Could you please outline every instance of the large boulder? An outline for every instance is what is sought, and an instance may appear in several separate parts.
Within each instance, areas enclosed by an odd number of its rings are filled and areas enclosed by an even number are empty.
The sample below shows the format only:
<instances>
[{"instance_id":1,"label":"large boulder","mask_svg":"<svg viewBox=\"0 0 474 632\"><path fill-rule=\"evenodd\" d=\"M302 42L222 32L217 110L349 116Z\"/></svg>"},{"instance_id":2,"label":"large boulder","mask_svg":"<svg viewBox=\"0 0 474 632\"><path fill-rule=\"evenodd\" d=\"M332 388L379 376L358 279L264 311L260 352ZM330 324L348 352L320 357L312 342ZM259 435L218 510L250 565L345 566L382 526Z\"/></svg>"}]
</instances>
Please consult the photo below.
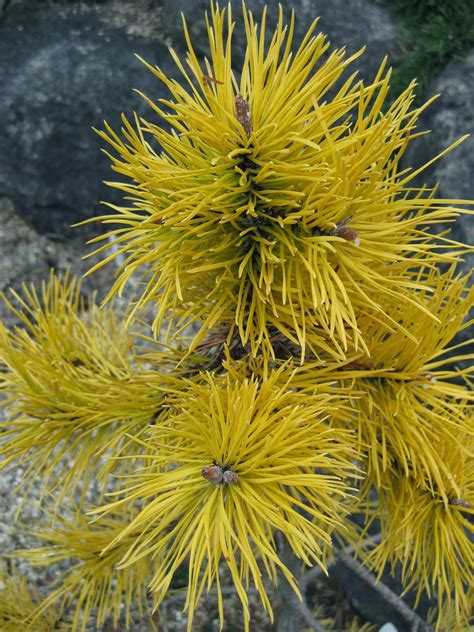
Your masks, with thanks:
<instances>
[{"instance_id":1,"label":"large boulder","mask_svg":"<svg viewBox=\"0 0 474 632\"><path fill-rule=\"evenodd\" d=\"M452 151L420 173L412 182L415 187L426 185L431 187L440 184L435 197L459 200L456 206L473 210L474 206L463 202L473 199L474 162L474 49L464 59L451 62L429 88L427 96L441 95L423 114L419 122L419 131L431 131L412 143L403 160L402 167L410 167L417 168L430 161L466 133L472 134ZM436 234L450 229L450 238L465 244L474 245L474 223L471 215L460 215L456 221L435 225L431 231ZM474 264L474 257L472 253L463 255L463 260L458 269L465 274L469 274ZM472 338L472 327L460 332L452 343L468 343ZM466 353L470 350L466 345L463 349L450 352L454 357L459 353ZM467 360L455 364L460 368L467 368L471 363Z\"/></svg>"},{"instance_id":2,"label":"large boulder","mask_svg":"<svg viewBox=\"0 0 474 632\"><path fill-rule=\"evenodd\" d=\"M101 154L100 149L104 144L92 131L92 127L102 127L104 118L115 128L120 127L121 112L140 114L149 109L141 97L131 90L136 87L155 100L165 94L161 84L135 57L134 52L153 63L167 64L169 59L167 48L154 35L150 26L139 28L142 20L138 12L133 23L122 5L73 3L56 6L48 3L13 1L2 14L0 22L0 115L2 122L2 142L0 146L0 193L11 198L21 216L39 231L53 236L68 233L70 224L98 214L100 199L112 201L120 198L104 187L101 181L115 179L110 170L109 160ZM144 30L147 36L137 35Z\"/></svg>"},{"instance_id":3,"label":"large boulder","mask_svg":"<svg viewBox=\"0 0 474 632\"><path fill-rule=\"evenodd\" d=\"M88 270L91 264L89 259L81 259L85 251L82 239L71 239L66 242L49 239L47 236L39 234L25 223L17 214L10 200L0 197L0 291L7 294L10 287L18 291L23 283L34 284L39 288L48 277L51 267L62 276L68 269L79 278ZM116 266L110 263L82 281L82 294L87 300L96 292L98 302L104 298L113 282ZM4 303L0 299L0 321L8 327L18 323L16 317L9 311Z\"/></svg>"},{"instance_id":4,"label":"large boulder","mask_svg":"<svg viewBox=\"0 0 474 632\"><path fill-rule=\"evenodd\" d=\"M209 9L208 0L136 0L132 2L93 0L79 2L64 0L11 0L6 2L0 21L0 116L2 120L3 141L0 145L0 194L11 198L18 213L39 231L53 237L71 235L69 225L100 213L99 200L118 202L120 195L102 184L103 180L116 179L110 170L109 160L100 153L101 140L91 131L92 127L102 127L104 118L116 129L120 128L120 113L150 113L148 106L132 89L136 88L155 100L167 94L160 83L134 56L134 52L161 66L168 74L177 75L178 71L167 50L167 43L183 49L181 10L187 15L197 52L204 53L207 47L204 11ZM293 0L292 5L285 3L285 14L294 6L297 14L296 40L300 39L313 19L321 14L319 29L327 32L334 46L346 46L351 53L367 43L368 51L356 64L365 78L372 79L384 54L394 51L397 33L389 14L369 0L340 0L307 2L303 0ZM243 56L244 42L241 23L234 39L236 67ZM274 25L278 14L277 0L269 0L269 23ZM265 0L251 0L247 4L259 17ZM234 0L235 13L241 13L240 0Z\"/></svg>"},{"instance_id":5,"label":"large boulder","mask_svg":"<svg viewBox=\"0 0 474 632\"><path fill-rule=\"evenodd\" d=\"M464 59L451 62L429 88L427 96L440 95L438 99L425 111L420 120L419 130L431 132L413 142L404 159L404 166L418 167L426 163L465 134L472 134L450 153L434 163L414 179L415 186L440 184L436 196L458 200L473 200L474 161L474 49ZM456 222L438 226L437 230L451 229L451 238L474 246L474 223L469 215L463 215ZM470 255L463 266L466 271L471 268L474 261ZM470 208L474 206L460 202L457 206Z\"/></svg>"}]
</instances>

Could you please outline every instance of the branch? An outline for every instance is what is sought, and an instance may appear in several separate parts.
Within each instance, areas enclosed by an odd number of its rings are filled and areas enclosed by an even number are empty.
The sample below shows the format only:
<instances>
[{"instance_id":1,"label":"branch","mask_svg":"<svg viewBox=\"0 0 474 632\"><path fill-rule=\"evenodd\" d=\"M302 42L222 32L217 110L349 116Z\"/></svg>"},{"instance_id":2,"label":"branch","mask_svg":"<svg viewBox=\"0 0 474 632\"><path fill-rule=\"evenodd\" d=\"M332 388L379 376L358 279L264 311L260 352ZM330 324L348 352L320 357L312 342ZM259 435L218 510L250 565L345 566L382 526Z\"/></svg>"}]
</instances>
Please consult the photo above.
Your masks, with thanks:
<instances>
[{"instance_id":1,"label":"branch","mask_svg":"<svg viewBox=\"0 0 474 632\"><path fill-rule=\"evenodd\" d=\"M395 593L387 586L383 583L378 581L375 576L358 562L345 552L342 552L339 557L340 561L354 572L367 584L384 598L410 625L411 632L435 632L433 627L425 621L413 610Z\"/></svg>"},{"instance_id":2,"label":"branch","mask_svg":"<svg viewBox=\"0 0 474 632\"><path fill-rule=\"evenodd\" d=\"M277 619L276 632L300 632L305 626L316 632L326 632L326 629L317 622L304 600L304 593L302 590L303 598L302 602L298 597L291 586L282 574L278 587L277 593L281 605L279 615ZM280 534L277 534L281 559L293 575L297 576L299 570L300 560L295 556L288 543Z\"/></svg>"},{"instance_id":3,"label":"branch","mask_svg":"<svg viewBox=\"0 0 474 632\"><path fill-rule=\"evenodd\" d=\"M308 628L316 632L326 632L326 629L319 624L313 616L304 599L301 601L295 593L293 589L283 577L278 588L279 599L281 604L280 613L277 620L276 632L300 632L303 628L302 622Z\"/></svg>"},{"instance_id":4,"label":"branch","mask_svg":"<svg viewBox=\"0 0 474 632\"><path fill-rule=\"evenodd\" d=\"M321 626L316 620L313 616L304 599L300 603L298 600L299 609L307 627L316 632L326 632L326 629Z\"/></svg>"},{"instance_id":5,"label":"branch","mask_svg":"<svg viewBox=\"0 0 474 632\"><path fill-rule=\"evenodd\" d=\"M376 545L380 542L382 534L379 533L372 536L368 536L355 546L348 546L341 551L336 553L335 557L326 564L328 570L337 563L340 553L345 553L351 556L360 548L372 545ZM314 566L303 574L300 580L301 591L304 592L312 581L324 575L322 568L318 566Z\"/></svg>"}]
</instances>

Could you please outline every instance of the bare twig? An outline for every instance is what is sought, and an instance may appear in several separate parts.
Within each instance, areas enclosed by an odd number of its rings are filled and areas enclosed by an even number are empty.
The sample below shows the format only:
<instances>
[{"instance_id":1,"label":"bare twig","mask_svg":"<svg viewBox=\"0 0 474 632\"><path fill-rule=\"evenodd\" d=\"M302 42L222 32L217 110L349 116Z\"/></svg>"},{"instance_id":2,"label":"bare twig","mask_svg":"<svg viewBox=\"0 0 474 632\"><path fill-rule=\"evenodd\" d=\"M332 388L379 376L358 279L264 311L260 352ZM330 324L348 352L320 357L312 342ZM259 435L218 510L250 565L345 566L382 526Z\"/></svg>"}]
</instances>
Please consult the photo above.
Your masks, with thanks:
<instances>
[{"instance_id":1,"label":"bare twig","mask_svg":"<svg viewBox=\"0 0 474 632\"><path fill-rule=\"evenodd\" d=\"M455 506L467 509L473 509L474 507L472 504L465 500L464 499L450 498L449 500L448 498L448 503L453 506Z\"/></svg>"},{"instance_id":2,"label":"bare twig","mask_svg":"<svg viewBox=\"0 0 474 632\"><path fill-rule=\"evenodd\" d=\"M278 595L281 606L276 627L277 632L300 632L303 628L303 624L315 632L326 632L325 628L319 624L313 616L309 608L304 600L300 600L286 579L282 578L278 588Z\"/></svg>"},{"instance_id":3,"label":"bare twig","mask_svg":"<svg viewBox=\"0 0 474 632\"><path fill-rule=\"evenodd\" d=\"M339 560L346 566L352 570L361 579L384 598L408 623L412 632L434 632L434 628L424 620L413 610L395 593L387 586L382 582L378 581L375 576L347 553L343 551L339 556Z\"/></svg>"},{"instance_id":4,"label":"bare twig","mask_svg":"<svg viewBox=\"0 0 474 632\"><path fill-rule=\"evenodd\" d=\"M277 632L301 632L304 626L308 627L315 632L326 632L325 628L320 625L313 616L304 599L303 593L303 601L300 600L289 583L282 574L278 589L278 598L281 605L276 627ZM295 556L288 543L283 537L279 537L278 541L281 559L294 576L299 576L300 560Z\"/></svg>"},{"instance_id":5,"label":"bare twig","mask_svg":"<svg viewBox=\"0 0 474 632\"><path fill-rule=\"evenodd\" d=\"M323 568L316 566L311 568L303 574L300 580L300 587L302 592L304 592L309 584L314 580L324 575ZM372 536L367 537L355 546L349 546L340 551L352 556L358 549L377 544L381 541L381 532ZM326 568L328 569L337 564L339 553L336 553L335 557L326 564Z\"/></svg>"},{"instance_id":6,"label":"bare twig","mask_svg":"<svg viewBox=\"0 0 474 632\"><path fill-rule=\"evenodd\" d=\"M304 601L298 602L300 611L304 619L306 626L315 631L316 632L326 632L326 629L319 624L313 616L311 612L304 599L302 600Z\"/></svg>"}]
</instances>

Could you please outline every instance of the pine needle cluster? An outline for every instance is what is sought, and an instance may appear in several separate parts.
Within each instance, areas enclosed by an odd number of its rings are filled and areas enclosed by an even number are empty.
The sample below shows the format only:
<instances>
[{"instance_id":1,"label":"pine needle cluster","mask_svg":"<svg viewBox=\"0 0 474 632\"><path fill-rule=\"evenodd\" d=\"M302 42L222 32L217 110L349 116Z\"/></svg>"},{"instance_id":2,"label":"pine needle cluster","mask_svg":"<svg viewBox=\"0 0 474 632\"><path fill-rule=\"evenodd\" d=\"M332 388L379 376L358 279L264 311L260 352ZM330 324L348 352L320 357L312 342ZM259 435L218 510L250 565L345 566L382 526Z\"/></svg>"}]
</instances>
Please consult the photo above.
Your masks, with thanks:
<instances>
[{"instance_id":1,"label":"pine needle cluster","mask_svg":"<svg viewBox=\"0 0 474 632\"><path fill-rule=\"evenodd\" d=\"M120 450L127 441L127 436L146 424L159 406L166 388L166 373L173 362L173 355L157 349L153 350L153 358L161 365L161 371L144 371L144 360L138 356L131 333L124 325L125 316L116 310L100 310L93 302L87 306L81 293L79 282L68 274L61 279L52 274L40 291L24 285L22 293L11 292L12 300L2 294L3 302L21 324L9 332L0 322L0 358L5 369L0 374L0 389L8 395L4 403L8 420L0 424L4 441L0 444L1 468L14 467L20 462L26 465L25 480L33 482L38 478L42 480L44 493L59 491L57 503L67 494L73 494L79 484L85 490L91 479L103 468L108 471L114 465L110 460L102 461L103 454ZM176 356L174 366L180 360Z\"/></svg>"},{"instance_id":2,"label":"pine needle cluster","mask_svg":"<svg viewBox=\"0 0 474 632\"><path fill-rule=\"evenodd\" d=\"M191 383L169 399L171 411L165 423L154 427L140 454L149 464L129 477L130 487L119 492L121 498L104 509L113 509L139 501L143 508L117 538L109 544L112 548L126 537L134 539L122 561L126 568L151 556L163 559L149 584L159 602L166 594L175 573L186 560L189 576L186 603L191 627L193 610L204 589L209 589L216 583L220 615L223 619L219 572L220 561L224 559L243 605L245 620L249 618L247 593L250 582L255 585L265 607L272 614L263 579L265 574L276 583L279 570L298 593L298 588L294 577L279 557L275 536L276 530L285 538L296 555L307 565L323 565L331 531L336 528L344 530L344 517L350 505L344 499L349 495L348 480L354 470L349 431L329 427L325 422L329 410L336 407L330 398L321 394L313 398L290 390L288 382L278 385L282 369L260 384L255 378L237 380L225 376L218 378L205 373L202 383Z\"/></svg>"},{"instance_id":3,"label":"pine needle cluster","mask_svg":"<svg viewBox=\"0 0 474 632\"><path fill-rule=\"evenodd\" d=\"M4 632L17 632L22 629L26 618L36 612L41 598L33 591L24 577L14 568L10 573L3 565L0 569L0 629ZM36 622L36 628L37 632L51 632L51 630L58 630L58 632L66 632L66 628L59 622L59 615L57 610L52 606L48 611L37 617Z\"/></svg>"},{"instance_id":4,"label":"pine needle cluster","mask_svg":"<svg viewBox=\"0 0 474 632\"><path fill-rule=\"evenodd\" d=\"M300 43L294 44L295 17L285 24L282 8L274 33L265 33L265 10L259 25L243 7L247 50L241 70L232 66L232 10L212 4L208 20L209 56L200 62L184 25L188 48L185 61L170 51L182 75L182 83L167 77L160 68L145 64L171 94L157 103L147 99L153 119L124 118L120 133L107 126L99 134L109 145L108 154L121 181L108 183L124 192L124 206L114 205L99 221L111 228L95 239L95 255L113 248L90 272L120 256L116 279L103 306L84 300L79 282L70 275L0 297L20 324L11 330L0 324L0 392L6 397L6 418L0 425L0 468L27 466L19 491L28 502L28 488L41 481L42 519L33 532L45 546L15 552L35 565L63 564L59 582L38 602L22 587L26 599L21 625L38 631L54 607L55 621L74 631L121 621L129 628L133 603L144 616L158 609L180 576L189 631L202 594L214 593L222 626L225 618L222 584L230 578L242 605L244 629L250 629L249 591L254 590L272 619L272 588L284 580L301 597L298 575L287 559L288 552L302 567L318 565L325 573L328 561L346 543L378 574L399 565L405 587L438 599L438 631L450 620L461 630L469 621L473 565L474 471L472 467L471 355L454 338L471 325L468 314L474 291L457 266L469 248L435 232L436 224L454 221L468 201L437 199L435 190L413 188L412 180L430 164L402 170L399 165L409 143L418 136L417 121L425 106L414 107L414 82L388 107L390 73L384 60L372 83L365 84L347 70L362 51L348 58L344 50L332 50L314 21ZM131 278L138 283L138 298L120 310L113 302ZM377 527L382 535L369 548L359 544Z\"/></svg>"},{"instance_id":5,"label":"pine needle cluster","mask_svg":"<svg viewBox=\"0 0 474 632\"><path fill-rule=\"evenodd\" d=\"M250 14L244 13L248 49L239 79L233 74L231 53L232 13L213 8L209 26L210 59L200 65L188 36L187 67L173 54L184 80L183 87L165 76L159 68L147 66L170 91L172 98L149 104L170 130L145 121L124 119L121 137L108 126L99 135L111 145L113 169L129 181L110 184L131 196L131 207L112 207L115 212L100 219L117 227L92 241L108 241L95 252L115 247L112 253L91 270L122 254L125 258L109 296L117 294L134 272L143 277L143 291L137 309L151 302L158 305L154 326L158 332L168 314L175 322L174 332L193 321L200 323L195 345L217 324L227 324L230 338L236 329L243 345L249 343L254 356L263 345L271 354L270 333L274 328L300 348L318 354L323 350L341 359L349 348L366 349L358 324L359 314L366 312L375 319L382 313L381 298L391 297L421 310L410 270L414 264L453 260L453 253L444 253L426 229L429 225L455 217L454 200L448 202L409 188L411 182L423 168L399 174L398 164L411 138L416 137L416 121L424 108L410 109L414 98L414 83L385 111L381 109L389 89L390 73L383 62L372 84L365 86L353 75L336 88L338 80L362 51L347 59L343 49L327 54L329 45L314 21L296 52L292 52L294 20L285 28L282 13L268 47L265 38L265 11L259 31ZM326 96L330 89L337 91L331 99ZM159 154L152 148L159 143Z\"/></svg>"},{"instance_id":6,"label":"pine needle cluster","mask_svg":"<svg viewBox=\"0 0 474 632\"><path fill-rule=\"evenodd\" d=\"M56 617L59 621L66 610L73 613L69 618L68 629L85 631L92 614L97 628L103 626L110 616L116 622L122 615L123 603L126 628L130 625L132 604L141 616L148 614L147 583L152 566L150 559L144 559L132 567L117 568L132 541L123 541L119 547L109 545L127 525L131 515L122 514L103 519L100 524L90 525L88 517L77 514L69 518L62 516L54 523L54 527L44 531L37 529L33 535L49 544L35 549L17 551L16 555L28 559L33 566L45 566L75 560L57 580L58 586L47 595L36 608L24 613L22 618L33 630L51 611L56 611Z\"/></svg>"}]
</instances>

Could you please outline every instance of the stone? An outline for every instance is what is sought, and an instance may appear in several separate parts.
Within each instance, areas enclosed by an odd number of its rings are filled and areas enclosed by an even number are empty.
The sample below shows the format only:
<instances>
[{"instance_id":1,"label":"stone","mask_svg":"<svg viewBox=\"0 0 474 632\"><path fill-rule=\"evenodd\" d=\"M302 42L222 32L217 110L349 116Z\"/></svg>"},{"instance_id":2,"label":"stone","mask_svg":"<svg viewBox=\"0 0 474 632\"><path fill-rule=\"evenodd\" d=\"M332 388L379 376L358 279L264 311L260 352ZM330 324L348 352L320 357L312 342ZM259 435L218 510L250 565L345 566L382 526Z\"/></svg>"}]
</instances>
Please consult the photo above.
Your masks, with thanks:
<instances>
[{"instance_id":1,"label":"stone","mask_svg":"<svg viewBox=\"0 0 474 632\"><path fill-rule=\"evenodd\" d=\"M86 252L80 230L75 239L59 242L39 234L20 218L10 199L3 197L0 201L0 292L4 292L8 296L10 287L19 291L23 283L32 284L39 288L42 282L48 279L51 267L60 275L70 269L73 274L80 277L91 267L92 261L82 258ZM96 293L98 302L104 298L113 282L116 266L112 263L100 269L82 281L82 294L87 298ZM7 328L18 323L2 301L0 302L0 320Z\"/></svg>"},{"instance_id":2,"label":"stone","mask_svg":"<svg viewBox=\"0 0 474 632\"><path fill-rule=\"evenodd\" d=\"M403 167L411 166L416 168L430 160L465 134L472 135L451 152L422 172L414 181L415 186L427 185L432 186L439 182L437 197L467 200L473 199L474 162L474 49L464 59L451 62L429 88L427 96L439 94L439 98L423 113L419 125L419 131L432 131L413 142L403 161ZM474 223L469 215L459 217L454 223L440 225L437 230L451 229L451 238L474 246ZM467 273L474 263L472 255L467 257L463 268ZM461 203L456 206L471 208L474 206Z\"/></svg>"},{"instance_id":3,"label":"stone","mask_svg":"<svg viewBox=\"0 0 474 632\"><path fill-rule=\"evenodd\" d=\"M429 161L466 133L471 135L459 146L418 175L413 182L414 186L434 186L439 183L437 197L469 201L473 199L474 161L474 49L464 59L451 62L429 88L427 96L439 94L439 98L422 114L419 124L419 131L432 130L427 134L414 141L404 157L402 168L410 166L416 168ZM460 215L454 222L444 223L434 226L433 233L450 229L448 237L462 243L474 246L474 223L471 215ZM472 351L466 343L472 340L472 326L458 333L451 344L466 344L462 348L448 353L451 356ZM464 274L469 274L474 266L474 254L463 254L463 261L457 268ZM460 369L467 369L471 364L470 360L456 361L456 366ZM473 209L474 205L461 202L455 205L461 208Z\"/></svg>"},{"instance_id":4,"label":"stone","mask_svg":"<svg viewBox=\"0 0 474 632\"><path fill-rule=\"evenodd\" d=\"M105 118L115 130L120 128L120 113L149 113L149 107L133 89L138 89L154 100L164 96L166 91L157 79L134 57L135 52L151 63L168 64L169 56L166 46L157 40L156 28L149 26L146 39L140 32L145 28L143 14L137 11L133 22L133 7L121 4L45 3L24 0L11 2L6 8L0 18L0 115L2 122L2 141L0 145L0 195L11 197L18 214L39 231L52 237L70 235L70 224L104 212L99 205L101 199L116 203L122 196L103 185L102 180L117 180L110 169L110 161L99 151L105 144L92 132L92 127L101 128Z\"/></svg>"},{"instance_id":5,"label":"stone","mask_svg":"<svg viewBox=\"0 0 474 632\"><path fill-rule=\"evenodd\" d=\"M203 12L210 7L207 0L137 0L131 3L114 0L91 0L76 2L65 0L6 0L0 15L0 113L3 123L2 141L0 145L0 194L11 198L18 213L37 230L54 239L72 236L71 224L103 213L100 200L120 204L121 194L103 185L102 180L120 180L111 173L109 160L99 152L105 144L91 131L92 127L101 128L105 118L115 130L119 129L121 112L152 115L148 106L132 89L136 88L155 100L168 95L166 89L132 54L137 53L151 63L160 65L169 76L180 76L167 50L168 42L183 49L181 9L187 14L196 50L202 54L208 45ZM300 39L313 19L321 13L320 29L328 33L335 46L347 45L349 54L368 43L368 52L356 63L365 79L371 79L384 55L396 46L397 31L386 10L367 0L337 0L333 2L294 0L291 6L285 4L285 13L293 6L297 13L296 40ZM243 26L240 22L235 38L236 68L242 60L244 47ZM278 3L270 0L268 23L275 24L278 14ZM259 15L265 0L250 0L247 6ZM236 13L240 13L240 2L234 1Z\"/></svg>"}]
</instances>

